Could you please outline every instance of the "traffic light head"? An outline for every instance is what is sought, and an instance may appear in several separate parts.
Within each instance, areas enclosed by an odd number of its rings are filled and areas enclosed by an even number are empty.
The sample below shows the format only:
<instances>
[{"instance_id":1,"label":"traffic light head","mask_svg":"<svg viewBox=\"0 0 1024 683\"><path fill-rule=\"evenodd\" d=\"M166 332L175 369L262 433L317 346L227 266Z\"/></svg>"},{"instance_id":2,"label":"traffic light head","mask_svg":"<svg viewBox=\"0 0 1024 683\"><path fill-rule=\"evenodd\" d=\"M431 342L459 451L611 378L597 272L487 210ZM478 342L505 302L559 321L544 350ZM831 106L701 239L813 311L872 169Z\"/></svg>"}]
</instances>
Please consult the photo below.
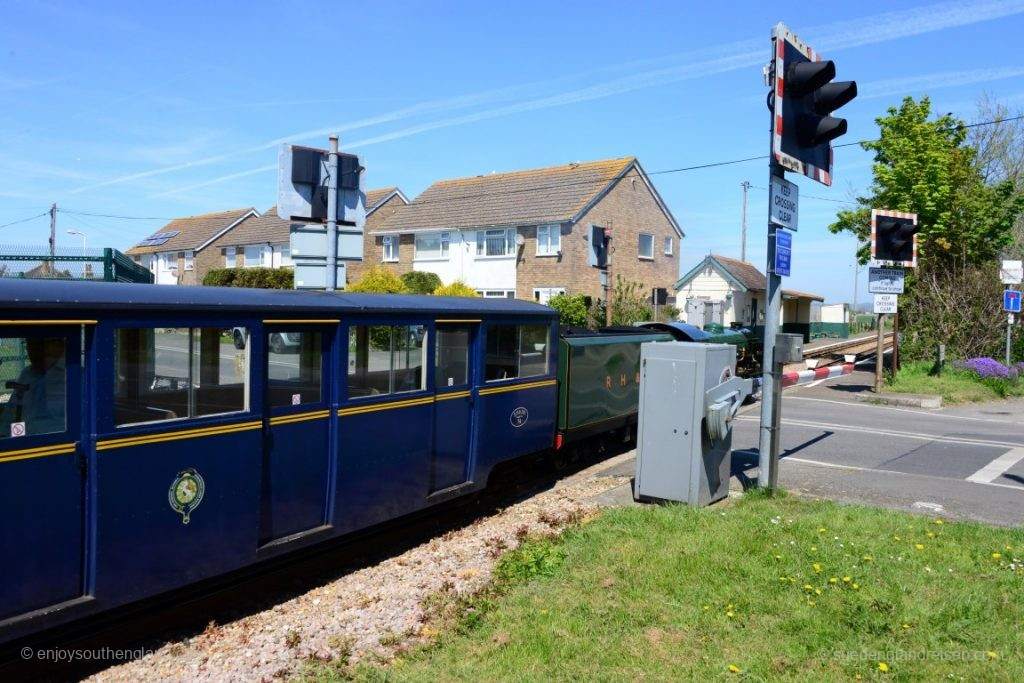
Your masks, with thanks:
<instances>
[{"instance_id":1,"label":"traffic light head","mask_svg":"<svg viewBox=\"0 0 1024 683\"><path fill-rule=\"evenodd\" d=\"M872 258L877 261L912 267L916 266L916 234L920 229L916 222L916 214L898 214L894 212L883 212L875 210L872 213Z\"/></svg>"},{"instance_id":2,"label":"traffic light head","mask_svg":"<svg viewBox=\"0 0 1024 683\"><path fill-rule=\"evenodd\" d=\"M831 82L836 74L835 63L829 60L819 60L813 51L781 23L776 29L774 113L774 133L773 150L777 161L789 170L801 172L827 185L831 185L832 152L831 141L847 132L847 122L830 114L855 98L857 93L856 82Z\"/></svg>"},{"instance_id":3,"label":"traffic light head","mask_svg":"<svg viewBox=\"0 0 1024 683\"><path fill-rule=\"evenodd\" d=\"M608 262L609 244L611 237L611 229L591 224L590 229L588 257L589 265L593 267L602 268L606 268Z\"/></svg>"}]
</instances>

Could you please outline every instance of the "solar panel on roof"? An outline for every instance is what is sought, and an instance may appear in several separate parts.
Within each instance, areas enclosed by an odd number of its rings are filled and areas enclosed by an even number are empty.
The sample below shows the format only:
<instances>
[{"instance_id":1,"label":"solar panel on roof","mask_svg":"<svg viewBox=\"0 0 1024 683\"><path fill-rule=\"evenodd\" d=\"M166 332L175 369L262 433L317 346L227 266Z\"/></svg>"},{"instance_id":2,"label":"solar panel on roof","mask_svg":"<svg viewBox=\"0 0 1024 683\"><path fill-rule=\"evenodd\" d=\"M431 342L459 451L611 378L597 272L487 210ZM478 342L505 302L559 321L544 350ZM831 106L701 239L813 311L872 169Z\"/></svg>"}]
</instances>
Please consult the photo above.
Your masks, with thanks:
<instances>
[{"instance_id":1,"label":"solar panel on roof","mask_svg":"<svg viewBox=\"0 0 1024 683\"><path fill-rule=\"evenodd\" d=\"M180 233L178 231L169 231L163 232L155 233L138 244L139 247L152 246L157 246L163 244L173 237Z\"/></svg>"}]
</instances>

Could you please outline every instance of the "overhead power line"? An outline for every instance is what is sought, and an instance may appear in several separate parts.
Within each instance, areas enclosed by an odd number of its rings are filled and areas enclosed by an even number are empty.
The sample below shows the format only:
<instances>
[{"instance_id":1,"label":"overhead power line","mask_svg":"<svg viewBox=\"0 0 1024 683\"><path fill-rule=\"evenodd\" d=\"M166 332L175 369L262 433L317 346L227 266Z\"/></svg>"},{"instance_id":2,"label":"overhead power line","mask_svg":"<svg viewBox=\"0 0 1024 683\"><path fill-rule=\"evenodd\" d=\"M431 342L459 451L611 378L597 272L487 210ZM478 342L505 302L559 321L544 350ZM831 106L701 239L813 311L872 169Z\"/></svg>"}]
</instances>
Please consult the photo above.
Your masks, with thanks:
<instances>
[{"instance_id":1,"label":"overhead power line","mask_svg":"<svg viewBox=\"0 0 1024 683\"><path fill-rule=\"evenodd\" d=\"M0 228L5 228L14 225L26 222L40 218L49 215L50 211L46 211L38 215L23 219L11 222L6 224L0 225Z\"/></svg>"}]
</instances>

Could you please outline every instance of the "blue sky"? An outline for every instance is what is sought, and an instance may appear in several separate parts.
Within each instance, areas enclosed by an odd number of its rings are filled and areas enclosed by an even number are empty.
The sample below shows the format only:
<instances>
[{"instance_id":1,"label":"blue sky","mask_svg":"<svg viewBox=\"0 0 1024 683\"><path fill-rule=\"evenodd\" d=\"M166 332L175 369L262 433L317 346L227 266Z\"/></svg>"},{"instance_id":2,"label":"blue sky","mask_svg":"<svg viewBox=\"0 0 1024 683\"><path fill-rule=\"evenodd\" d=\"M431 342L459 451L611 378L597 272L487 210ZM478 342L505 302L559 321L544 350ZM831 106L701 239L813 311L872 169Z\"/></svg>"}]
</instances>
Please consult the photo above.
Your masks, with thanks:
<instances>
[{"instance_id":1,"label":"blue sky","mask_svg":"<svg viewBox=\"0 0 1024 683\"><path fill-rule=\"evenodd\" d=\"M761 69L770 57L770 29L781 20L826 58L836 60L839 80L857 80L861 95L840 111L850 124L842 143L876 137L875 119L906 95L931 95L935 110L973 121L982 92L1014 108L1024 107L1024 1L801 3L782 11L770 3L620 2L443 2L333 3L290 1L136 3L132 2L0 1L0 227L0 245L46 245L49 216L33 218L58 203L58 245L80 248L82 231L91 247L128 248L175 217L253 206L262 212L275 203L277 151L282 141L326 148L329 133L338 132L342 149L363 155L370 189L398 185L411 199L436 180L635 155L688 235L679 249L684 272L709 252L739 257L744 179L749 181L747 258L764 271L767 215L767 159L690 171L687 167L767 155L769 118ZM837 210L870 183L870 156L857 147L838 148L832 188L787 173L801 188L800 221L787 288L822 294L830 303L852 299L854 239L826 231ZM858 299L865 300L866 274L861 273ZM83 214L154 218L137 221Z\"/></svg>"}]
</instances>

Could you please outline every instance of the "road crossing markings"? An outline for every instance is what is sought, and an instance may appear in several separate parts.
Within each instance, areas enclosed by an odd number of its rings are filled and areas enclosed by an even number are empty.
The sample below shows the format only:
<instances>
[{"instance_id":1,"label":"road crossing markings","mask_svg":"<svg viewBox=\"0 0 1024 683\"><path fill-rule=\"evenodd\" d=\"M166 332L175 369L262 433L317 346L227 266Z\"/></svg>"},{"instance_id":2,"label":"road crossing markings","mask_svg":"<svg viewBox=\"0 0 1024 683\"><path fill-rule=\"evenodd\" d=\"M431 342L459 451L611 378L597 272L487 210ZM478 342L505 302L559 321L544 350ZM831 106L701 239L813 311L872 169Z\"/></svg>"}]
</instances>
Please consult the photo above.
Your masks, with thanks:
<instances>
[{"instance_id":1,"label":"road crossing markings","mask_svg":"<svg viewBox=\"0 0 1024 683\"><path fill-rule=\"evenodd\" d=\"M915 477L948 481L967 481L959 479L918 473L911 473L894 470L886 470L829 463L790 456L784 456L779 459L781 463L790 462L832 469L889 475ZM1024 490L1022 486L994 482L968 481L973 484L1010 489L1018 491Z\"/></svg>"},{"instance_id":2,"label":"road crossing markings","mask_svg":"<svg viewBox=\"0 0 1024 683\"><path fill-rule=\"evenodd\" d=\"M997 420L985 418L947 414L924 409L920 410L915 410L862 402L851 402L817 398L797 395L791 396L787 395L785 400L794 400L827 403L845 406L853 406L879 410L883 410L899 412L906 412L921 416L936 417L944 420L951 419L986 422L996 424L1008 424L1009 420Z\"/></svg>"},{"instance_id":3,"label":"road crossing markings","mask_svg":"<svg viewBox=\"0 0 1024 683\"><path fill-rule=\"evenodd\" d=\"M967 478L967 481L978 483L991 483L1024 458L1024 448L1013 448L988 464Z\"/></svg>"}]
</instances>

